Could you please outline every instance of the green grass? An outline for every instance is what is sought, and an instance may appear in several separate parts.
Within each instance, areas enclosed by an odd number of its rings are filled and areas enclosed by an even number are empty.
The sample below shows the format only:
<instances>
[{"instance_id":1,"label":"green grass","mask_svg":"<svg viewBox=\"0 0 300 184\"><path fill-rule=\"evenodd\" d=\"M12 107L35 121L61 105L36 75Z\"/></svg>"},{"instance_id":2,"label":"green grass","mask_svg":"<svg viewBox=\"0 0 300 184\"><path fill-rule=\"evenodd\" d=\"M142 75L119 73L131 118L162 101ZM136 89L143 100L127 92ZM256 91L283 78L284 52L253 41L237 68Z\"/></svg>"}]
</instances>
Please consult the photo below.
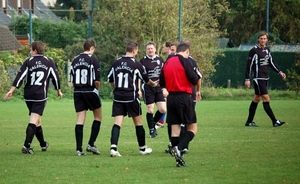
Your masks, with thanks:
<instances>
[{"instance_id":1,"label":"green grass","mask_svg":"<svg viewBox=\"0 0 300 184\"><path fill-rule=\"evenodd\" d=\"M114 120L111 116L111 101L103 101L103 119L100 134L96 143L102 155L95 155L89 154L84 157L75 157L75 142L74 129L76 118L72 100L67 99L59 100L49 100L42 121L45 138L51 144L47 152L41 152L37 141L35 138L32 145L35 149L35 155L28 155L20 154L25 135L25 131L29 118L26 106L23 101L13 99L0 103L0 183L115 183L119 184L142 183L175 183L240 184L244 183L275 184L286 183L293 184L300 183L300 100L271 100L271 106L277 118L286 121L287 125L281 127L273 128L269 119L262 108L262 104L258 105L255 121L260 127L256 128L244 126L249 105L251 100L227 101L202 101L197 104L198 126L198 133L190 145L190 152L184 157L189 167L179 168L175 167L175 159L164 152L168 142L166 128L158 129L158 138L152 139L148 138L148 129L146 125L147 145L154 149L151 155L142 156L138 154L138 149L132 120L126 117L122 128L118 148L123 157L111 158L109 154L111 128ZM84 130L84 146L86 146L89 136L93 113L89 112ZM147 123L143 114L144 126Z\"/></svg>"}]
</instances>

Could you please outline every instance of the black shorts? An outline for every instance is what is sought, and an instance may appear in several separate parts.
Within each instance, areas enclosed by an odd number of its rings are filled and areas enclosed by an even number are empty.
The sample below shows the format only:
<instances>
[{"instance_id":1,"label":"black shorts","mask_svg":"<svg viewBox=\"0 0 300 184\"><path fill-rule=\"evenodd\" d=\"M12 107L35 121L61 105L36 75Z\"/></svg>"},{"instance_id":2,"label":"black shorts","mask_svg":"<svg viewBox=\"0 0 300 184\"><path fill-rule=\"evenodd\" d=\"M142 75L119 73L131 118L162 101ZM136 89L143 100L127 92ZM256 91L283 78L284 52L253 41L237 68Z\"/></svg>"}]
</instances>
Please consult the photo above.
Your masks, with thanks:
<instances>
[{"instance_id":1,"label":"black shorts","mask_svg":"<svg viewBox=\"0 0 300 184\"><path fill-rule=\"evenodd\" d=\"M126 116L128 113L128 117L135 117L141 115L142 115L142 111L141 104L139 100L139 99L134 100L136 101L123 103L121 102L117 102L113 101L112 110L112 117L119 116L121 115Z\"/></svg>"},{"instance_id":2,"label":"black shorts","mask_svg":"<svg viewBox=\"0 0 300 184\"><path fill-rule=\"evenodd\" d=\"M43 111L44 111L46 105L46 101L36 102L30 101L26 101L26 105L27 105L29 111L29 115L31 115L31 113L35 113L40 115L41 116L43 115Z\"/></svg>"},{"instance_id":3,"label":"black shorts","mask_svg":"<svg viewBox=\"0 0 300 184\"><path fill-rule=\"evenodd\" d=\"M196 116L194 103L192 98L190 94L184 93L170 93L167 98L167 119L166 121L172 125L173 124L187 124L196 123Z\"/></svg>"},{"instance_id":4,"label":"black shorts","mask_svg":"<svg viewBox=\"0 0 300 184\"><path fill-rule=\"evenodd\" d=\"M152 87L146 84L143 84L142 89L143 87L143 95L144 101L146 105L158 102L165 102L165 99L162 92L162 88L158 87Z\"/></svg>"},{"instance_id":5,"label":"black shorts","mask_svg":"<svg viewBox=\"0 0 300 184\"><path fill-rule=\"evenodd\" d=\"M82 93L80 92L76 92L73 97L74 101L74 105L76 112L79 112L87 110L93 110L97 109L101 107L101 101L98 94L97 94L93 92L86 92Z\"/></svg>"},{"instance_id":6,"label":"black shorts","mask_svg":"<svg viewBox=\"0 0 300 184\"><path fill-rule=\"evenodd\" d=\"M257 95L261 95L268 94L268 80L260 80L254 79L253 81L255 93Z\"/></svg>"}]
</instances>

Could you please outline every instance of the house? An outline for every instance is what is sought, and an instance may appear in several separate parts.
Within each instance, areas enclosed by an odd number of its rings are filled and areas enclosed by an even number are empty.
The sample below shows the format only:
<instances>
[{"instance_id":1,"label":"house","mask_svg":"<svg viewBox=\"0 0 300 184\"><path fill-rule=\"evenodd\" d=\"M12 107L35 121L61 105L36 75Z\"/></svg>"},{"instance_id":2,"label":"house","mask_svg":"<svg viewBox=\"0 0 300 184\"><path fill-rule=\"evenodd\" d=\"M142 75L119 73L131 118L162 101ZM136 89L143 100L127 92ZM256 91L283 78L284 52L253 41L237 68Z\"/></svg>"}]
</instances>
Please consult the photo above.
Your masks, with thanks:
<instances>
[{"instance_id":1,"label":"house","mask_svg":"<svg viewBox=\"0 0 300 184\"><path fill-rule=\"evenodd\" d=\"M1 37L0 42L0 51L9 50L17 50L21 48L22 46L18 41L14 34L11 32L7 26L0 26L0 33Z\"/></svg>"},{"instance_id":2,"label":"house","mask_svg":"<svg viewBox=\"0 0 300 184\"><path fill-rule=\"evenodd\" d=\"M8 26L12 22L12 18L15 16L22 15L28 15L30 14L30 10L32 10L32 18L39 18L45 20L50 20L59 22L63 21L55 15L41 0L0 0L0 26L3 25Z\"/></svg>"}]
</instances>

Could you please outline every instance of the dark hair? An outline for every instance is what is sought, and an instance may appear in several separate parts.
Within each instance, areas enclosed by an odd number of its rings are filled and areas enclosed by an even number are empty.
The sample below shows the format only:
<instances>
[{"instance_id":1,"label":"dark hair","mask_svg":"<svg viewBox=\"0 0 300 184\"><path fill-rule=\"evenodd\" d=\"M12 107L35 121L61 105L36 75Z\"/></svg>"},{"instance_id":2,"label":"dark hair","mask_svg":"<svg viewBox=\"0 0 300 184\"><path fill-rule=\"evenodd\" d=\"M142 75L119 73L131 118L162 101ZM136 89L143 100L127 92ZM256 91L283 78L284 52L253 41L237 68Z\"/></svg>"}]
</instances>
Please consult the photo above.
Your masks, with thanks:
<instances>
[{"instance_id":1,"label":"dark hair","mask_svg":"<svg viewBox=\"0 0 300 184\"><path fill-rule=\"evenodd\" d=\"M146 43L145 46L146 47L149 45L154 45L152 46L156 47L156 44L152 41L150 41Z\"/></svg>"},{"instance_id":2,"label":"dark hair","mask_svg":"<svg viewBox=\"0 0 300 184\"><path fill-rule=\"evenodd\" d=\"M126 52L132 52L136 49L138 48L138 44L136 42L132 41L131 41L127 43L126 48Z\"/></svg>"},{"instance_id":3,"label":"dark hair","mask_svg":"<svg viewBox=\"0 0 300 184\"><path fill-rule=\"evenodd\" d=\"M176 46L176 48L179 44L179 42L173 42L173 44L172 42L170 46Z\"/></svg>"},{"instance_id":4,"label":"dark hair","mask_svg":"<svg viewBox=\"0 0 300 184\"><path fill-rule=\"evenodd\" d=\"M258 39L262 36L266 35L268 39L269 37L269 36L267 32L265 31L260 31L258 34L258 38L257 36Z\"/></svg>"},{"instance_id":5,"label":"dark hair","mask_svg":"<svg viewBox=\"0 0 300 184\"><path fill-rule=\"evenodd\" d=\"M177 46L176 50L177 54L179 52L183 52L189 49L189 45L185 43L181 43Z\"/></svg>"},{"instance_id":6,"label":"dark hair","mask_svg":"<svg viewBox=\"0 0 300 184\"><path fill-rule=\"evenodd\" d=\"M43 55L45 51L45 44L42 42L39 41L35 41L31 43L31 48L34 52L35 49L37 52L37 54L39 54Z\"/></svg>"},{"instance_id":7,"label":"dark hair","mask_svg":"<svg viewBox=\"0 0 300 184\"><path fill-rule=\"evenodd\" d=\"M172 44L170 41L166 41L165 44L166 47L171 47L171 43Z\"/></svg>"},{"instance_id":8,"label":"dark hair","mask_svg":"<svg viewBox=\"0 0 300 184\"><path fill-rule=\"evenodd\" d=\"M95 47L95 41L92 39L87 39L83 45L84 52L85 51L89 51L92 46Z\"/></svg>"}]
</instances>

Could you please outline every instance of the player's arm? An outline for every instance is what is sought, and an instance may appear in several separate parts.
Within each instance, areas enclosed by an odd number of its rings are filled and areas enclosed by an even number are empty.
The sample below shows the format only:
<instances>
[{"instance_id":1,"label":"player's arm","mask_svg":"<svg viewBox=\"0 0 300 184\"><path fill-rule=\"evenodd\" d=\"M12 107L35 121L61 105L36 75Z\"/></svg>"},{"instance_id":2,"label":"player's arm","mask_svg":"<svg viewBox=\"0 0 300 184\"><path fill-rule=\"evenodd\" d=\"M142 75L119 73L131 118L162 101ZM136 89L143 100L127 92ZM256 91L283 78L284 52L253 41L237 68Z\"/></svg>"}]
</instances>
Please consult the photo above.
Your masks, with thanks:
<instances>
[{"instance_id":1,"label":"player's arm","mask_svg":"<svg viewBox=\"0 0 300 184\"><path fill-rule=\"evenodd\" d=\"M112 88L115 88L114 77L113 78L114 74L114 69L115 68L111 67L107 76L107 82L110 83L110 84Z\"/></svg>"},{"instance_id":2,"label":"player's arm","mask_svg":"<svg viewBox=\"0 0 300 184\"><path fill-rule=\"evenodd\" d=\"M201 96L201 78L200 78L197 83L196 88L196 101L200 101L202 97Z\"/></svg>"},{"instance_id":3,"label":"player's arm","mask_svg":"<svg viewBox=\"0 0 300 184\"><path fill-rule=\"evenodd\" d=\"M4 97L4 101L5 100L9 99L12 95L14 91L16 88L15 86L11 86L10 90L8 91Z\"/></svg>"},{"instance_id":4,"label":"player's arm","mask_svg":"<svg viewBox=\"0 0 300 184\"><path fill-rule=\"evenodd\" d=\"M276 72L280 75L281 75L281 76L284 80L286 77L285 73L284 73L278 68L273 59L270 52L269 53L270 63L270 67Z\"/></svg>"},{"instance_id":5,"label":"player's arm","mask_svg":"<svg viewBox=\"0 0 300 184\"><path fill-rule=\"evenodd\" d=\"M50 70L51 74L52 82L54 86L57 91L57 94L61 100L62 96L63 98L63 94L60 87L60 81L57 67L56 63L55 63L51 60L49 61L51 62L50 67L51 69Z\"/></svg>"},{"instance_id":6,"label":"player's arm","mask_svg":"<svg viewBox=\"0 0 300 184\"><path fill-rule=\"evenodd\" d=\"M148 85L152 86L153 87L157 87L158 85L158 81L152 81L152 80L148 78L148 75L145 69L141 63L139 62L135 63L137 64L138 73L138 77L142 80Z\"/></svg>"},{"instance_id":7,"label":"player's arm","mask_svg":"<svg viewBox=\"0 0 300 184\"><path fill-rule=\"evenodd\" d=\"M255 50L253 49L251 49L249 53L246 66L245 79L245 86L248 88L250 88L251 83L250 82L251 69L254 62L257 56L255 56Z\"/></svg>"},{"instance_id":8,"label":"player's arm","mask_svg":"<svg viewBox=\"0 0 300 184\"><path fill-rule=\"evenodd\" d=\"M198 76L194 69L193 64L189 61L190 60L181 56L179 56L180 63L181 63L185 70L185 71L187 78L192 85L197 85L198 81L200 78L199 74Z\"/></svg>"},{"instance_id":9,"label":"player's arm","mask_svg":"<svg viewBox=\"0 0 300 184\"><path fill-rule=\"evenodd\" d=\"M100 75L101 77L100 72L101 70L99 62L96 57L93 56L92 59L95 70L94 69L95 74L95 78L94 83L95 88L98 90L100 89L100 83L101 85L100 80Z\"/></svg>"},{"instance_id":10,"label":"player's arm","mask_svg":"<svg viewBox=\"0 0 300 184\"><path fill-rule=\"evenodd\" d=\"M10 89L6 94L4 97L5 101L6 100L11 97L15 89L19 88L22 85L23 81L23 80L26 76L26 75L28 72L27 64L26 64L28 60L26 60L18 71L17 75Z\"/></svg>"},{"instance_id":11,"label":"player's arm","mask_svg":"<svg viewBox=\"0 0 300 184\"><path fill-rule=\"evenodd\" d=\"M94 81L95 88L98 90L100 89L100 83L101 85L100 81Z\"/></svg>"}]
</instances>

